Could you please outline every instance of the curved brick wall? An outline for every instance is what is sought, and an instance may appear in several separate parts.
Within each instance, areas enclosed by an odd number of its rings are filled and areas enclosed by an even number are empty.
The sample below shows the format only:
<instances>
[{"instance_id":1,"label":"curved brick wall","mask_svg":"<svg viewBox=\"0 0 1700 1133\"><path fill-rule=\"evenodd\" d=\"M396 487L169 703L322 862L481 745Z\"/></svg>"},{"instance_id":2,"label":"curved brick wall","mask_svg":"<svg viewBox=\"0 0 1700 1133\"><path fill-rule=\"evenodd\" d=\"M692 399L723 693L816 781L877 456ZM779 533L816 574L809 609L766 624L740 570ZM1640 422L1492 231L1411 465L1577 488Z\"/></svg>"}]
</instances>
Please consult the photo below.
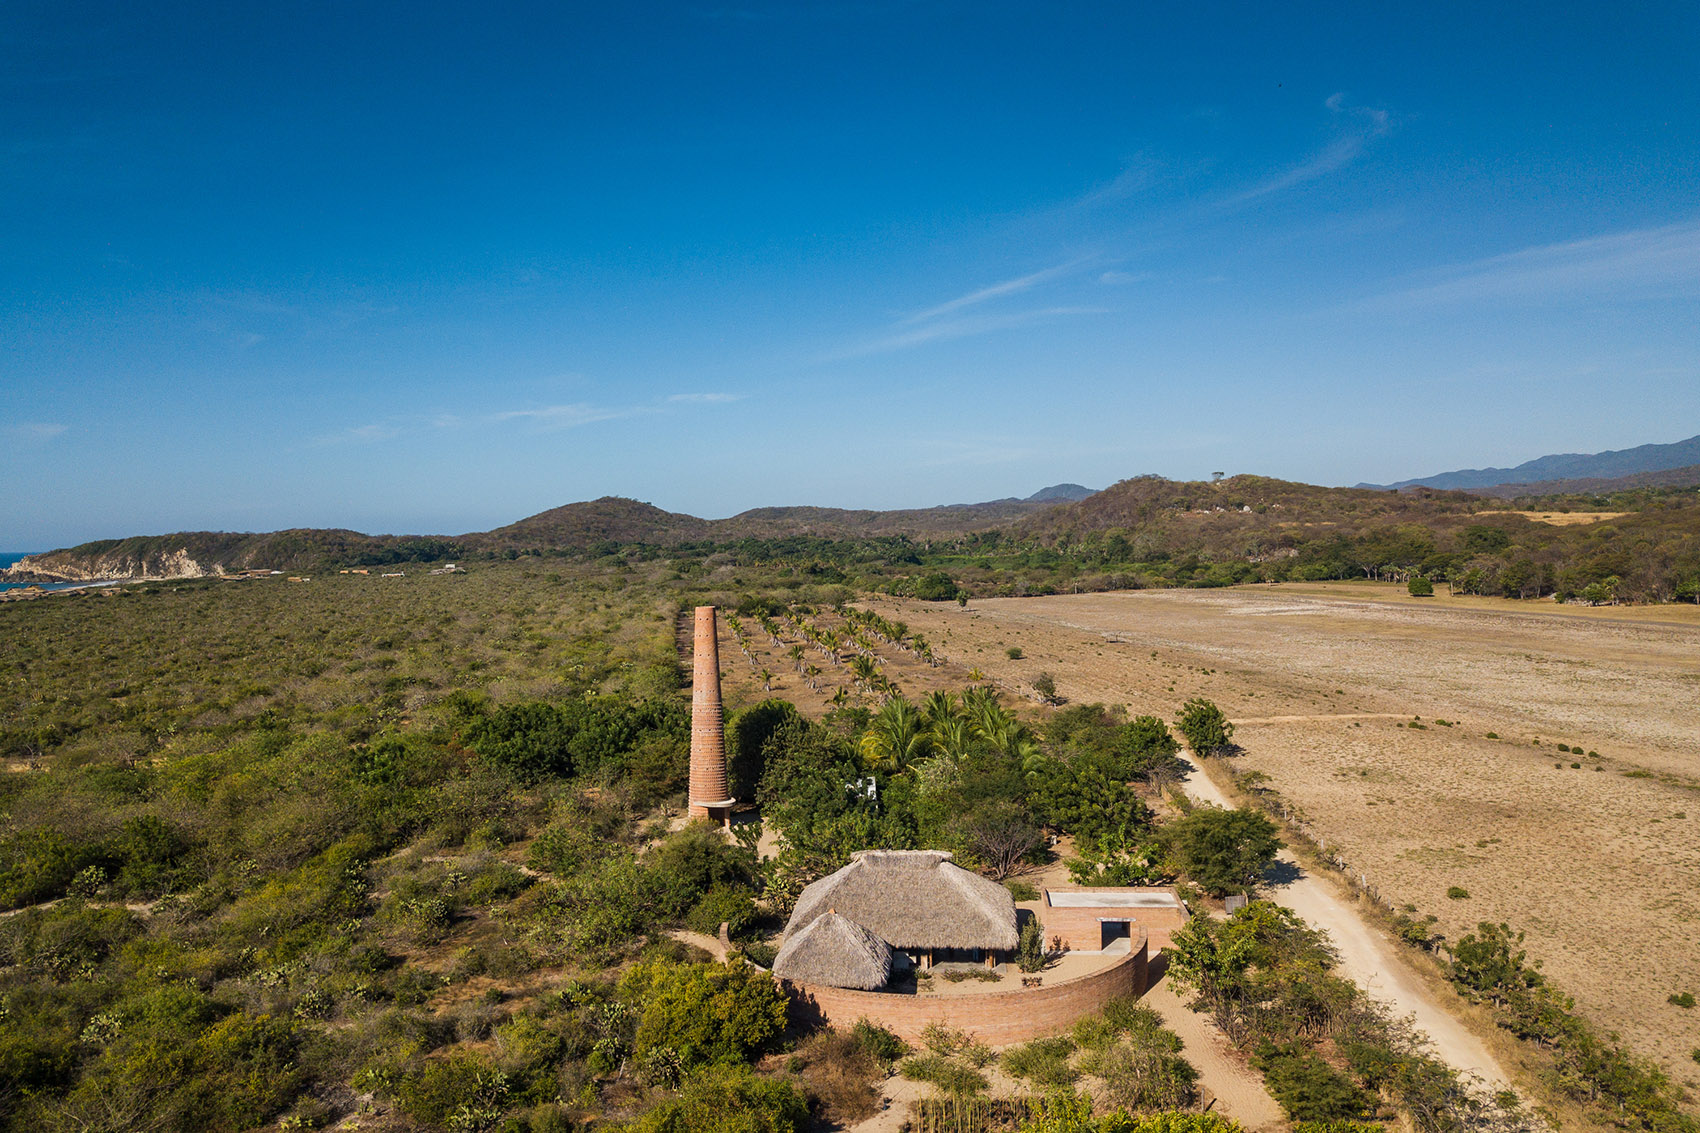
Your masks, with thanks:
<instances>
[{"instance_id":1,"label":"curved brick wall","mask_svg":"<svg viewBox=\"0 0 1700 1133\"><path fill-rule=\"evenodd\" d=\"M864 1017L887 1028L911 1043L917 1043L926 1025L936 1022L971 1033L986 1043L997 1046L1021 1042L1062 1030L1078 1019L1098 1011L1106 1001L1126 994L1144 994L1147 976L1147 938L1142 930L1129 955L1116 965L1066 982L1030 989L947 996L920 996L846 989L783 981L793 996L794 1010L806 1021L827 1023L846 1030Z\"/></svg>"}]
</instances>

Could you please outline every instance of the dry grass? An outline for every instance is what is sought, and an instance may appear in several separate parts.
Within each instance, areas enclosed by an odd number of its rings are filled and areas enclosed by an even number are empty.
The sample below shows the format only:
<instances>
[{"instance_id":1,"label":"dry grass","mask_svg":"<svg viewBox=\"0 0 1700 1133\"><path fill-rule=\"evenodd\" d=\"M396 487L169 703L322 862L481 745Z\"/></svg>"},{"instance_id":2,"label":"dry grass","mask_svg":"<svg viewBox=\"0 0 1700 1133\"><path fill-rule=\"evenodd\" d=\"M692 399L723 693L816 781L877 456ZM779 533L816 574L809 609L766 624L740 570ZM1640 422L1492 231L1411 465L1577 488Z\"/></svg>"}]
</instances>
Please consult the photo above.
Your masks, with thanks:
<instances>
[{"instance_id":1,"label":"dry grass","mask_svg":"<svg viewBox=\"0 0 1700 1133\"><path fill-rule=\"evenodd\" d=\"M888 1076L871 1055L864 1051L850 1035L828 1029L816 1032L799 1046L793 1058L808 1092L817 1102L819 1118L829 1125L843 1127L871 1116L877 1111L878 1093L876 1085Z\"/></svg>"},{"instance_id":2,"label":"dry grass","mask_svg":"<svg viewBox=\"0 0 1700 1133\"><path fill-rule=\"evenodd\" d=\"M1539 511L1505 511L1501 512L1479 512L1479 516L1487 516L1505 514L1522 516L1532 521L1557 526L1585 525L1618 518L1629 513L1621 512L1561 512Z\"/></svg>"},{"instance_id":3,"label":"dry grass","mask_svg":"<svg viewBox=\"0 0 1700 1133\"><path fill-rule=\"evenodd\" d=\"M1504 920L1528 930L1530 950L1588 1014L1691 1083L1698 1077L1688 1051L1700 1045L1700 1014L1665 1003L1671 992L1693 989L1700 966L1700 730L1693 705L1700 690L1700 612L1691 607L1572 609L1489 600L1409 599L1397 587L1318 584L1214 591L1168 591L977 601L968 607L889 602L883 611L923 631L959 664L975 664L1013 690L1048 669L1065 696L1170 716L1187 696L1209 696L1239 722L1244 766L1264 771L1303 812L1310 828L1392 899L1436 914L1452 940L1481 920ZM1555 750L1559 743L1601 753L1598 758ZM1018 641L1026 657L1010 662L1003 649ZM1446 899L1454 884L1470 891L1466 900Z\"/></svg>"}]
</instances>

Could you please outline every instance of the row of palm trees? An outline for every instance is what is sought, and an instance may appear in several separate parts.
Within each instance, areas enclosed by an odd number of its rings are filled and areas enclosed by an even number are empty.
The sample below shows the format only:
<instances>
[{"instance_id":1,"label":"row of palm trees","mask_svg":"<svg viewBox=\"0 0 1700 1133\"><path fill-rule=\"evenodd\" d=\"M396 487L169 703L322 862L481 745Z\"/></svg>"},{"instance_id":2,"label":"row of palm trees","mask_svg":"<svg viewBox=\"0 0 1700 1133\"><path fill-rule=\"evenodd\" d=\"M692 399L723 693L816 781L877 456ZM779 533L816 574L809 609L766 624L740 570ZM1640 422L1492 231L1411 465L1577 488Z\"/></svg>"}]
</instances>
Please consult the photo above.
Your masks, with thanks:
<instances>
[{"instance_id":1,"label":"row of palm trees","mask_svg":"<svg viewBox=\"0 0 1700 1133\"><path fill-rule=\"evenodd\" d=\"M757 680L761 682L764 692L771 692L774 673L759 662L751 648L749 638L745 631L742 621L734 613L726 612L724 619L740 651L753 670Z\"/></svg>"}]
</instances>

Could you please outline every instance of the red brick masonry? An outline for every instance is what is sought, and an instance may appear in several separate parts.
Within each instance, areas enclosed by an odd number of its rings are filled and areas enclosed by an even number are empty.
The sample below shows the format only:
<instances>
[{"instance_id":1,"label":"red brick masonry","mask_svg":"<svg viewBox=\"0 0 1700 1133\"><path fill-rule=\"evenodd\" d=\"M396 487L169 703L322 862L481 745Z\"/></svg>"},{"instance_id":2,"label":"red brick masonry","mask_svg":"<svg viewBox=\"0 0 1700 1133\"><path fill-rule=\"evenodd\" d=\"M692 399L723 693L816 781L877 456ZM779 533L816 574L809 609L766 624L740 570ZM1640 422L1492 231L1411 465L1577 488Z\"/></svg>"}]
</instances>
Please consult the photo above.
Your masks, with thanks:
<instances>
[{"instance_id":1,"label":"red brick masonry","mask_svg":"<svg viewBox=\"0 0 1700 1133\"><path fill-rule=\"evenodd\" d=\"M1052 890L1044 890L1038 911L1047 947L1057 938L1072 951L1097 952L1102 945L1101 921L1130 921L1146 933L1151 949L1160 950L1168 947L1173 933L1187 922L1189 915L1174 889L1169 887L1129 888L1116 889L1071 888L1055 890L1057 894L1088 900L1095 894L1147 893L1169 897L1173 903L1169 907L1102 905L1055 906L1051 904Z\"/></svg>"},{"instance_id":2,"label":"red brick masonry","mask_svg":"<svg viewBox=\"0 0 1700 1133\"><path fill-rule=\"evenodd\" d=\"M799 1015L811 1021L822 1021L846 1030L863 1017L882 1025L912 1044L918 1042L925 1027L934 1022L969 1032L993 1047L1017 1043L1063 1030L1078 1019L1098 1011L1109 1000L1125 995L1142 995L1147 988L1147 939L1142 929L1136 932L1129 954L1114 966L1065 982L1029 989L955 995L919 995L845 989L785 981Z\"/></svg>"},{"instance_id":3,"label":"red brick masonry","mask_svg":"<svg viewBox=\"0 0 1700 1133\"><path fill-rule=\"evenodd\" d=\"M688 814L692 817L724 818L726 809L733 801L729 796L725 755L718 655L716 607L703 605L694 611L693 682Z\"/></svg>"}]
</instances>

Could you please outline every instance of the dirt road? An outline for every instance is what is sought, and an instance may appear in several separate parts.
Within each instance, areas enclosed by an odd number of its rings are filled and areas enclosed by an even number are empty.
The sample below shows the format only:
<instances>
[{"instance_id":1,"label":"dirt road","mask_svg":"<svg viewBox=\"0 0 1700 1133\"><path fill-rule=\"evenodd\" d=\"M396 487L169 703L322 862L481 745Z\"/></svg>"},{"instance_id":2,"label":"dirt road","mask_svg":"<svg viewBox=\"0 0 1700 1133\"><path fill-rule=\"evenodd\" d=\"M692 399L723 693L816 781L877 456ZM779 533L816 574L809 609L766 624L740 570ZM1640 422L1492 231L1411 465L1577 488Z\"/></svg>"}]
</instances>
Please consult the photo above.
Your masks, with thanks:
<instances>
[{"instance_id":1,"label":"dirt road","mask_svg":"<svg viewBox=\"0 0 1700 1133\"><path fill-rule=\"evenodd\" d=\"M1310 926L1326 932L1341 955L1341 971L1398 1016L1411 1016L1416 1028L1429 1036L1439 1057L1458 1070L1473 1074L1496 1087L1509 1083L1509 1077L1485 1045L1437 1001L1403 959L1397 944L1364 922L1353 907L1335 893L1329 882L1306 873L1289 852L1282 850L1277 860L1289 867L1292 879L1268 886L1268 897L1298 914ZM1231 808L1232 804L1205 772L1195 769L1183 786L1193 801Z\"/></svg>"}]
</instances>

